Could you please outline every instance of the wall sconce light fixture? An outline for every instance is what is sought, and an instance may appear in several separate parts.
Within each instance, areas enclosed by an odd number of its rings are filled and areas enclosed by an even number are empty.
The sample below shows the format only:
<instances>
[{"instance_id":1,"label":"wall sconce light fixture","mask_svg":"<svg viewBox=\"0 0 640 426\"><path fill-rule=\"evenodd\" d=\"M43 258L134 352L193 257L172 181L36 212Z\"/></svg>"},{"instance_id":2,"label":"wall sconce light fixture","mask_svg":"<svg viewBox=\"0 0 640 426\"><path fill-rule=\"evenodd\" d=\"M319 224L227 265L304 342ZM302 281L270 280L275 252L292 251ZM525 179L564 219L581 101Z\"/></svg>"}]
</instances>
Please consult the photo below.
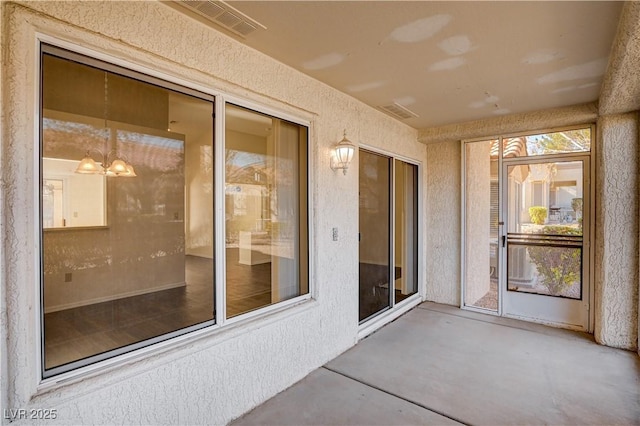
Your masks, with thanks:
<instances>
[{"instance_id":1,"label":"wall sconce light fixture","mask_svg":"<svg viewBox=\"0 0 640 426\"><path fill-rule=\"evenodd\" d=\"M340 169L343 170L343 174L346 175L349 165L353 158L355 151L355 146L346 138L346 129L342 140L336 144L332 151L331 160L330 167L331 165L332 170L336 170Z\"/></svg>"}]
</instances>

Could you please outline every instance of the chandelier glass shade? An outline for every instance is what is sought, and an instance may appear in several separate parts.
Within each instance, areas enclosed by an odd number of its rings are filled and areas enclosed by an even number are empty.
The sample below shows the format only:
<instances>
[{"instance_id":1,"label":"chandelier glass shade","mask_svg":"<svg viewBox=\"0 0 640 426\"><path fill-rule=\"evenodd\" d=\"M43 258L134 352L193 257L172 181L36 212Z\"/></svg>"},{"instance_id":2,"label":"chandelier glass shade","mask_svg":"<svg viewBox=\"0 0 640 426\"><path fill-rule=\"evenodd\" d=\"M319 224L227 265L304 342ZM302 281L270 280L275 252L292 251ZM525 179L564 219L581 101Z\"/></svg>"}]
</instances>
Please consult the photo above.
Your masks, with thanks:
<instances>
[{"instance_id":1,"label":"chandelier glass shade","mask_svg":"<svg viewBox=\"0 0 640 426\"><path fill-rule=\"evenodd\" d=\"M116 148L105 153L100 151L95 150L102 158L102 164L95 161L88 150L76 168L75 173L84 174L99 174L111 177L136 177L137 175L132 165L117 155ZM115 136L108 126L108 74L105 70L104 77L104 116L105 138L105 147L107 147L109 135ZM117 145L117 137L111 137L114 142L114 146ZM114 159L109 163L110 157Z\"/></svg>"}]
</instances>

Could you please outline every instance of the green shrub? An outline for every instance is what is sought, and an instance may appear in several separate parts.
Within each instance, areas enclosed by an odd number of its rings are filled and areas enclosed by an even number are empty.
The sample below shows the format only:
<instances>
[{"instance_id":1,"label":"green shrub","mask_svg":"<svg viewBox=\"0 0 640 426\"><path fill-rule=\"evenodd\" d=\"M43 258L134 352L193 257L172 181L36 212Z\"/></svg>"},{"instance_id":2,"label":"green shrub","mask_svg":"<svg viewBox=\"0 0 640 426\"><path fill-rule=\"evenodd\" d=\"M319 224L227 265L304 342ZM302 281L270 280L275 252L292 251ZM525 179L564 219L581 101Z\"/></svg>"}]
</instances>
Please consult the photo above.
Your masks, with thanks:
<instances>
[{"instance_id":1,"label":"green shrub","mask_svg":"<svg viewBox=\"0 0 640 426\"><path fill-rule=\"evenodd\" d=\"M551 295L561 295L565 290L576 282L580 280L581 276L582 256L582 250L579 248L536 246L529 246L527 249L530 259L535 265L537 270L540 275L541 282L548 290ZM562 225L550 225L542 227L541 234L566 235L581 235L583 231L579 228Z\"/></svg>"},{"instance_id":2,"label":"green shrub","mask_svg":"<svg viewBox=\"0 0 640 426\"><path fill-rule=\"evenodd\" d=\"M529 213L532 223L539 225L540 225L544 224L547 217L547 209L546 207L538 206L533 206L529 208Z\"/></svg>"},{"instance_id":3,"label":"green shrub","mask_svg":"<svg viewBox=\"0 0 640 426\"><path fill-rule=\"evenodd\" d=\"M541 282L548 290L551 295L561 295L563 291L581 279L581 267L582 251L578 248L538 247L527 247L530 258L535 265L537 270L540 275Z\"/></svg>"},{"instance_id":4,"label":"green shrub","mask_svg":"<svg viewBox=\"0 0 640 426\"><path fill-rule=\"evenodd\" d=\"M578 227L573 226L561 225L547 225L542 228L541 233L545 234L560 235L582 235L582 229Z\"/></svg>"}]
</instances>

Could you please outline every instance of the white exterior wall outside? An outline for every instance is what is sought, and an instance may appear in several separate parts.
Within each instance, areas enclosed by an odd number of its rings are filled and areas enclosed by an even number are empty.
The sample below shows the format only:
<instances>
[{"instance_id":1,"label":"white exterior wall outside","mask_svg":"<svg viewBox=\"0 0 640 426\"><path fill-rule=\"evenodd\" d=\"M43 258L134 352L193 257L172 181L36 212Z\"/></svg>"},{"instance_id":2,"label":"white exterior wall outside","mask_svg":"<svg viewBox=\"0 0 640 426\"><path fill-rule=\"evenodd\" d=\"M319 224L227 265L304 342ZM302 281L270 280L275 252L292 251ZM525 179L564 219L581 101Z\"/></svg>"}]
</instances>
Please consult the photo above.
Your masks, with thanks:
<instances>
[{"instance_id":1,"label":"white exterior wall outside","mask_svg":"<svg viewBox=\"0 0 640 426\"><path fill-rule=\"evenodd\" d=\"M426 147L416 141L418 132L357 101L156 2L27 2L1 4L2 54L2 209L2 263L0 319L2 392L2 408L40 408L57 409L59 423L87 424L226 423L282 390L356 343L358 330L357 267L357 158L346 176L329 168L329 152L346 127L353 142L363 142L419 162L425 158ZM39 339L37 188L37 121L37 39L38 33L115 58L124 64L145 68L200 89L219 91L310 121L310 188L312 291L315 300L218 330L178 339L163 349L151 347L140 355L82 378L39 389L40 369L36 352ZM341 241L331 241L332 227L340 228Z\"/></svg>"}]
</instances>

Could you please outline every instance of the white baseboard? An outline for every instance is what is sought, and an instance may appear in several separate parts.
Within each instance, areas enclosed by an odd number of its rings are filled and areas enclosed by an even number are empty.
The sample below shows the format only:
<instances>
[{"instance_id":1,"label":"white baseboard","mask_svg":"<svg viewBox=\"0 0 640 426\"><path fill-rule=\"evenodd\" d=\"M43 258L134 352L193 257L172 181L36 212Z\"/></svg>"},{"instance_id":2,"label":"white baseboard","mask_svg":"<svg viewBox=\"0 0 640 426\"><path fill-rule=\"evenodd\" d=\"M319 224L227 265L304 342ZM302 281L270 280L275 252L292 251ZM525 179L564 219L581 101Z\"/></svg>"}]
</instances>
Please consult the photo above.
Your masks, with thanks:
<instances>
[{"instance_id":1,"label":"white baseboard","mask_svg":"<svg viewBox=\"0 0 640 426\"><path fill-rule=\"evenodd\" d=\"M181 287L186 286L186 281L174 283L156 287L138 290L106 296L65 304L46 307L44 313L48 313L90 305L135 296Z\"/></svg>"}]
</instances>

